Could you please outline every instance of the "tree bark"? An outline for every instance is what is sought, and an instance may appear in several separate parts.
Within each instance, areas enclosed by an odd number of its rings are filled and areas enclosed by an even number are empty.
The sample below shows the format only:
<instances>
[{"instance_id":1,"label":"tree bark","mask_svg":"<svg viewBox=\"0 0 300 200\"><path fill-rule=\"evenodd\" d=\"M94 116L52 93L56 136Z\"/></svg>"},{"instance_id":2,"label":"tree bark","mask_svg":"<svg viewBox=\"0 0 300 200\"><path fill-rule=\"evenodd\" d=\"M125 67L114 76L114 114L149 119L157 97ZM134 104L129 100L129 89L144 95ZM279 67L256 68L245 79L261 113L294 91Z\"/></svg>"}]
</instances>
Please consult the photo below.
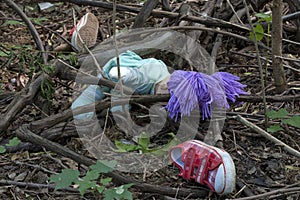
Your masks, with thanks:
<instances>
[{"instance_id":1,"label":"tree bark","mask_svg":"<svg viewBox=\"0 0 300 200\"><path fill-rule=\"evenodd\" d=\"M274 84L276 88L276 93L280 93L284 92L287 88L286 80L285 76L281 56L282 58L282 10L283 4L282 0L273 0L272 15L272 64L273 70Z\"/></svg>"}]
</instances>

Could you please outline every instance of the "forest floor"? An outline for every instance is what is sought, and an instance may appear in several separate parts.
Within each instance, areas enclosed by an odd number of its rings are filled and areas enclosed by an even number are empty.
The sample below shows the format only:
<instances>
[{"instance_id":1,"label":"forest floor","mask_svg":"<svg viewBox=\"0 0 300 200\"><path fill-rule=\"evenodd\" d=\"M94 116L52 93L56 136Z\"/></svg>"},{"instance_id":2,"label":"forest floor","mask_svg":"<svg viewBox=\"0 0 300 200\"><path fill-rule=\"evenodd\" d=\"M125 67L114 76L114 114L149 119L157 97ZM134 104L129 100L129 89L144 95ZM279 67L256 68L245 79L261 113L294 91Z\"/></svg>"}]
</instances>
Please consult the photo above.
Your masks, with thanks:
<instances>
[{"instance_id":1,"label":"forest floor","mask_svg":"<svg viewBox=\"0 0 300 200\"><path fill-rule=\"evenodd\" d=\"M262 99L262 87L254 44L229 35L223 35L222 42L217 50L216 63L217 70L229 72L240 77L240 82L248 86L244 89L249 93L248 97L241 97L242 103L231 107L227 112L221 135L223 139L221 145L232 157L235 164L237 177L236 189L231 195L221 196L214 193L200 193L208 190L196 183L186 181L178 176L178 170L170 164L154 171L147 171L141 174L127 173L122 174L153 185L161 186L162 193L140 190L138 185L130 190L133 194L133 199L233 199L237 198L260 199L284 199L293 200L300 199L300 172L300 158L291 154L281 146L276 144L236 119L237 115L241 116L264 130L275 124L280 130L270 134L297 151L300 151L300 129L298 124L291 125L284 123L279 119L271 119L265 125L264 106ZM68 190L53 191L53 185L49 185L49 177L67 168L81 171L81 175L85 174L87 167L67 157L30 143L23 143L14 148L8 148L7 152L0 154L0 199L104 199L100 193L87 192L83 197L72 185ZM28 90L29 83L33 81L33 77L41 71L47 72L51 71L48 65L43 65L34 40L27 27L15 11L5 3L0 2L0 96L1 120L5 118L11 108L13 100L19 96L20 92ZM107 9L68 3L57 3L51 8L41 11L35 2L24 0L19 0L18 4L26 15L33 21L48 55L48 60L62 59L69 61L77 56L84 56L67 47L63 39L70 41L69 33L73 26L75 15L78 19L88 12L92 12L98 19L100 24L97 44L111 37L113 32L113 14L112 9ZM21 125L28 124L57 115L70 108L73 96L80 87L74 81L54 76L49 79L51 83L47 89L39 90L36 95L17 112L5 130L1 130L0 137L1 145L5 146L9 140L15 137L17 131ZM272 64L262 59L267 98L266 111L285 109L288 113L284 119L300 116L300 80L299 45L288 42L283 42L284 70L288 85L287 90L281 94L276 94L272 76ZM40 133L54 135L51 140L81 154L90 156L77 133L71 116L64 121L53 126L44 128ZM110 139L122 139L125 134L113 121L111 114L106 118L106 111L99 114L98 118L103 128L105 119L109 118L105 131ZM190 69L189 62L176 63L173 55L164 51L158 51L145 56L163 60L169 67L185 70ZM149 117L145 117L151 104L145 103L133 105L131 114L137 124L142 125L149 123ZM130 28L135 20L136 14L128 11L117 12L117 29L121 32ZM167 140L170 132L175 133L179 125L174 122L170 122L169 127L164 127L163 131L151 138L151 146L159 145ZM183 21L180 17L163 24L167 18L157 17L153 15L146 22L144 26L157 28L161 25L165 27L172 27ZM201 46L208 52L212 52L218 34L214 32L203 31L199 39ZM165 187L184 189L199 190L199 197L170 195L163 191ZM297 29L292 19L284 23L284 38L289 40L296 41L295 36ZM191 8L195 16L204 10L204 5L210 5L204 0L197 1L186 1ZM223 4L214 15L224 20L228 20L235 14L226 11L227 4L224 0ZM245 37L249 37L249 32L231 28L222 27L221 29ZM117 3L136 8L143 7L136 1L122 1ZM183 1L170 1L174 14L183 5ZM202 133L197 134L197 139L204 139L208 121L205 121L200 129ZM271 59L271 53L264 48L260 47L261 58ZM270 11L271 3L265 2L265 6L260 4L259 11L264 12ZM242 1L232 1L233 7L237 10L243 10ZM293 11L284 3L284 15ZM264 37L261 42L267 45L268 40ZM246 24L246 15L240 18ZM159 4L156 8L160 9L163 5ZM261 198L254 196L261 194ZM187 25L198 26L194 24Z\"/></svg>"}]
</instances>

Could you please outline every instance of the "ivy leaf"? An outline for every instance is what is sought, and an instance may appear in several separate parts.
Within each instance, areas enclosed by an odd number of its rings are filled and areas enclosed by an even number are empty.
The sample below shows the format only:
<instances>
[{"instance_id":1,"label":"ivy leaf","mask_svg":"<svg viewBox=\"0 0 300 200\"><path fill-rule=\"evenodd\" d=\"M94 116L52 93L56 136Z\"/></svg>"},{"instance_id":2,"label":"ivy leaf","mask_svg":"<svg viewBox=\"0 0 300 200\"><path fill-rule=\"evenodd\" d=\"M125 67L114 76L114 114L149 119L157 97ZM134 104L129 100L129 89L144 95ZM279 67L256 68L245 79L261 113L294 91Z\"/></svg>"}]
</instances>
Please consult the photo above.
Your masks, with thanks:
<instances>
[{"instance_id":1,"label":"ivy leaf","mask_svg":"<svg viewBox=\"0 0 300 200\"><path fill-rule=\"evenodd\" d=\"M8 144L6 144L6 146L11 147L16 146L21 142L18 137L13 137L15 138L10 139Z\"/></svg>"},{"instance_id":2,"label":"ivy leaf","mask_svg":"<svg viewBox=\"0 0 300 200\"><path fill-rule=\"evenodd\" d=\"M291 117L292 118L282 120L282 123L290 125L295 127L300 128L300 116L295 116Z\"/></svg>"},{"instance_id":3,"label":"ivy leaf","mask_svg":"<svg viewBox=\"0 0 300 200\"><path fill-rule=\"evenodd\" d=\"M97 191L101 194L104 190L106 188L103 186L96 186Z\"/></svg>"},{"instance_id":4,"label":"ivy leaf","mask_svg":"<svg viewBox=\"0 0 300 200\"><path fill-rule=\"evenodd\" d=\"M271 125L268 129L267 127L267 131L271 133L275 133L275 132L283 130L283 128L278 124L274 124L276 125Z\"/></svg>"},{"instance_id":5,"label":"ivy leaf","mask_svg":"<svg viewBox=\"0 0 300 200\"><path fill-rule=\"evenodd\" d=\"M79 184L79 188L78 189L81 195L83 196L86 191L86 190L91 189L97 188L96 187L96 182L94 181L83 180L79 180L77 183Z\"/></svg>"},{"instance_id":6,"label":"ivy leaf","mask_svg":"<svg viewBox=\"0 0 300 200\"><path fill-rule=\"evenodd\" d=\"M89 170L83 178L83 180L88 181L94 180L98 178L99 176L99 172L96 170L91 170L90 172Z\"/></svg>"},{"instance_id":7,"label":"ivy leaf","mask_svg":"<svg viewBox=\"0 0 300 200\"><path fill-rule=\"evenodd\" d=\"M133 200L132 193L127 189L133 185L134 184L125 184L127 185L122 185L118 187L114 188L106 189L108 190L104 191L104 200L108 200L115 199L119 200L123 199L128 200Z\"/></svg>"},{"instance_id":8,"label":"ivy leaf","mask_svg":"<svg viewBox=\"0 0 300 200\"><path fill-rule=\"evenodd\" d=\"M90 169L99 173L107 173L112 172L115 167L115 166L117 162L113 160L114 161L101 160L97 160L97 161L95 165L91 165L90 168Z\"/></svg>"},{"instance_id":9,"label":"ivy leaf","mask_svg":"<svg viewBox=\"0 0 300 200\"><path fill-rule=\"evenodd\" d=\"M5 147L1 145L0 146L0 154L7 152L6 151Z\"/></svg>"},{"instance_id":10,"label":"ivy leaf","mask_svg":"<svg viewBox=\"0 0 300 200\"><path fill-rule=\"evenodd\" d=\"M115 143L115 144L118 149L117 151L122 152L127 152L139 150L140 148L139 146L131 144L126 144L120 141L116 140Z\"/></svg>"},{"instance_id":11,"label":"ivy leaf","mask_svg":"<svg viewBox=\"0 0 300 200\"><path fill-rule=\"evenodd\" d=\"M281 119L287 116L288 115L288 111L287 113L286 109L282 108L280 110L276 111L273 110L266 112L266 115L271 119Z\"/></svg>"},{"instance_id":12,"label":"ivy leaf","mask_svg":"<svg viewBox=\"0 0 300 200\"><path fill-rule=\"evenodd\" d=\"M106 186L111 182L112 178L108 177L109 178L102 178L100 181L100 183L104 186Z\"/></svg>"},{"instance_id":13,"label":"ivy leaf","mask_svg":"<svg viewBox=\"0 0 300 200\"><path fill-rule=\"evenodd\" d=\"M61 173L59 174L54 175L50 177L50 182L54 182L55 184L55 190L62 189L60 188L65 188L69 186L74 182L78 182L79 172L78 170L67 169L63 169Z\"/></svg>"},{"instance_id":14,"label":"ivy leaf","mask_svg":"<svg viewBox=\"0 0 300 200\"><path fill-rule=\"evenodd\" d=\"M138 140L138 144L141 148L143 150L147 150L150 143L150 137L144 132L142 133L141 133Z\"/></svg>"}]
</instances>

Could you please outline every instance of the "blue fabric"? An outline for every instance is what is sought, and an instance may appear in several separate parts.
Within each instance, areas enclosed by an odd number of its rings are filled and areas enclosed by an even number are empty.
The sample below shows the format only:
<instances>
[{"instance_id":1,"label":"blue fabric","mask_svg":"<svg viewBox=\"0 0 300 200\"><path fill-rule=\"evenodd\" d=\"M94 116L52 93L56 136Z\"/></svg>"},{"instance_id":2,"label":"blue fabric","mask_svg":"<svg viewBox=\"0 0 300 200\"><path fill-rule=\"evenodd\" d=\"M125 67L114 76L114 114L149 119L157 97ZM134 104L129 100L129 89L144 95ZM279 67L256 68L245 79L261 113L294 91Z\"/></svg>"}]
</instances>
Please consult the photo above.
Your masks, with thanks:
<instances>
[{"instance_id":1,"label":"blue fabric","mask_svg":"<svg viewBox=\"0 0 300 200\"><path fill-rule=\"evenodd\" d=\"M167 68L165 64L160 60L153 58L143 59L135 53L131 51L127 51L119 55L120 65L122 67L128 67L131 71L131 75L126 77L122 78L124 85L133 89L136 89L137 92L141 94L154 94L155 90L155 84L163 80L169 73ZM112 81L116 82L119 80L111 78L109 75L110 70L114 67L117 67L117 61L115 57L105 64L103 68L103 72L106 77Z\"/></svg>"},{"instance_id":2,"label":"blue fabric","mask_svg":"<svg viewBox=\"0 0 300 200\"><path fill-rule=\"evenodd\" d=\"M110 89L107 87L100 87L97 85L90 85L84 90L76 100L72 103L71 108L72 110L78 107L79 107L93 103L104 98L105 97L104 92L109 92ZM89 113L85 113L74 116L75 119L89 119L93 117L94 113L95 112L87 112ZM100 75L99 73L98 78L102 78L101 73Z\"/></svg>"},{"instance_id":3,"label":"blue fabric","mask_svg":"<svg viewBox=\"0 0 300 200\"><path fill-rule=\"evenodd\" d=\"M131 71L126 76L122 76L122 83L126 86L136 91L141 94L154 94L155 90L155 85L169 75L168 69L165 64L161 61L153 58L143 59L138 55L131 51L127 51L119 55L120 67L126 67ZM86 88L82 93L72 104L71 109L90 104L100 100L106 96L102 92L110 92L116 94L112 88L111 92L108 87L100 87L96 85L91 85ZM117 62L116 58L113 58L107 62L103 68L103 73L106 78L115 82L118 82L118 79L110 76L109 72L113 67L117 67ZM90 112L74 116L75 119L88 119L93 118L94 112ZM111 109L112 113L117 110L122 111L122 106L116 106ZM129 105L125 105L126 109L129 109ZM101 78L102 77L99 73L98 77ZM117 97L112 97L115 99Z\"/></svg>"}]
</instances>

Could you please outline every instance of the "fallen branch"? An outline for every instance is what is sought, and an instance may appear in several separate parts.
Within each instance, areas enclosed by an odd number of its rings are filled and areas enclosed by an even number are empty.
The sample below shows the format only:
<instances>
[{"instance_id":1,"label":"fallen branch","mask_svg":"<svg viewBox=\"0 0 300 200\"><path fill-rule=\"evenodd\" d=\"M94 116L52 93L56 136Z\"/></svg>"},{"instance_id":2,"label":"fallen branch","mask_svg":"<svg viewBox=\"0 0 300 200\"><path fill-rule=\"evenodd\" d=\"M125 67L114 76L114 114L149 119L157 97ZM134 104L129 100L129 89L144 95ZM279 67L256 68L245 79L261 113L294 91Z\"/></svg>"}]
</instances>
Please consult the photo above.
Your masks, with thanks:
<instances>
[{"instance_id":1,"label":"fallen branch","mask_svg":"<svg viewBox=\"0 0 300 200\"><path fill-rule=\"evenodd\" d=\"M32 81L30 85L23 90L20 95L15 97L15 98L10 104L8 107L7 112L1 116L0 117L0 133L6 130L12 121L19 112L28 104L29 104L39 90L41 85L42 81L46 79L47 75L43 73L39 73L36 77L36 79ZM48 63L47 62L47 56L43 45L38 33L35 28L31 22L25 14L13 1L9 0L5 0L5 2L17 12L28 27L29 30L32 35L37 46L40 51L41 51L42 57L44 64Z\"/></svg>"},{"instance_id":2,"label":"fallen branch","mask_svg":"<svg viewBox=\"0 0 300 200\"><path fill-rule=\"evenodd\" d=\"M124 97L117 101L112 101L108 98L100 101L93 104L80 107L73 110L69 109L62 112L30 123L30 129L35 132L47 128L51 127L61 122L66 121L74 115L95 111L99 111L103 110L112 106L121 105L127 104L130 100L131 103L144 103L167 102L169 99L169 95L133 95L131 96ZM300 95L294 96L267 96L266 98L268 102L279 102L300 101ZM252 102L262 102L262 96L240 96L237 101Z\"/></svg>"},{"instance_id":3,"label":"fallen branch","mask_svg":"<svg viewBox=\"0 0 300 200\"><path fill-rule=\"evenodd\" d=\"M32 23L22 10L18 7L19 6L12 1L10 0L5 0L6 3L18 13L24 22L27 26L39 50L41 51L42 57L44 64L48 63L47 62L47 56L42 42L37 31Z\"/></svg>"},{"instance_id":4,"label":"fallen branch","mask_svg":"<svg viewBox=\"0 0 300 200\"><path fill-rule=\"evenodd\" d=\"M37 189L46 188L52 190L56 189L54 184L44 184L34 183L24 182L20 182L8 180L3 179L1 180L0 181L0 185L14 185L20 187L33 188ZM60 190L64 191L73 192L78 192L79 194L79 190L74 188L68 187Z\"/></svg>"},{"instance_id":5,"label":"fallen branch","mask_svg":"<svg viewBox=\"0 0 300 200\"><path fill-rule=\"evenodd\" d=\"M294 149L281 141L268 133L259 127L254 124L250 122L246 119L239 115L235 118L239 121L246 126L250 128L258 133L259 133L265 137L267 139L273 142L278 145L282 146L284 150L285 150L291 154L295 156L300 158L300 152Z\"/></svg>"},{"instance_id":6,"label":"fallen branch","mask_svg":"<svg viewBox=\"0 0 300 200\"><path fill-rule=\"evenodd\" d=\"M300 189L300 187L296 187L292 188L284 188L275 190L261 194L247 197L243 198L237 198L234 200L246 200L263 199L267 199L268 196L269 198L269 196L282 193L283 195L287 193L293 192L295 193L299 193ZM277 197L278 199L278 196Z\"/></svg>"},{"instance_id":7,"label":"fallen branch","mask_svg":"<svg viewBox=\"0 0 300 200\"><path fill-rule=\"evenodd\" d=\"M30 103L35 96L38 91L39 91L42 81L48 76L43 73L39 73L36 78L32 81L28 87L24 88L22 92L20 94L16 95L14 99L9 105L6 112L0 116L0 133L6 130L14 119L17 114L26 106Z\"/></svg>"},{"instance_id":8,"label":"fallen branch","mask_svg":"<svg viewBox=\"0 0 300 200\"><path fill-rule=\"evenodd\" d=\"M250 30L248 27L237 24L236 24L212 17L204 16L199 17L186 15L187 16L180 16L180 13L176 13L155 9L153 9L151 14L156 17L166 17L174 19L179 19L177 18L181 17L181 20L189 21L202 24L208 26L227 28L231 28L246 32L248 33ZM90 6L101 7L107 9L111 9L113 8L113 4L108 2L104 2L88 0L47 0L47 2L67 2L76 4L81 5L86 5ZM117 12L118 11L126 11L135 13L139 13L141 9L123 5L118 4L120 5L116 5ZM283 39L283 41L298 45L300 45L300 43L293 41L285 39ZM272 36L264 33L265 36L270 37ZM43 0L38 0L39 2L43 2Z\"/></svg>"},{"instance_id":9,"label":"fallen branch","mask_svg":"<svg viewBox=\"0 0 300 200\"><path fill-rule=\"evenodd\" d=\"M112 172L107 174L109 176L113 178L113 182L120 185L121 184L134 183L133 187L143 192L151 193L155 193L168 196L175 197L175 196L182 197L204 197L208 195L208 191L199 189L174 188L165 186L163 188L159 185L154 185L138 181L132 178L126 177L122 175L117 172ZM58 154L69 158L75 161L84 165L89 166L95 164L95 160L85 157L57 143L53 142L35 134L30 130L28 129L28 125L22 125L16 130L17 136L21 139L25 141L29 141L36 144L43 146L47 149Z\"/></svg>"},{"instance_id":10,"label":"fallen branch","mask_svg":"<svg viewBox=\"0 0 300 200\"><path fill-rule=\"evenodd\" d=\"M152 10L156 7L159 2L159 0L147 0L144 4L137 16L136 15L135 21L133 27L134 28L142 28L147 19L151 14Z\"/></svg>"}]
</instances>

